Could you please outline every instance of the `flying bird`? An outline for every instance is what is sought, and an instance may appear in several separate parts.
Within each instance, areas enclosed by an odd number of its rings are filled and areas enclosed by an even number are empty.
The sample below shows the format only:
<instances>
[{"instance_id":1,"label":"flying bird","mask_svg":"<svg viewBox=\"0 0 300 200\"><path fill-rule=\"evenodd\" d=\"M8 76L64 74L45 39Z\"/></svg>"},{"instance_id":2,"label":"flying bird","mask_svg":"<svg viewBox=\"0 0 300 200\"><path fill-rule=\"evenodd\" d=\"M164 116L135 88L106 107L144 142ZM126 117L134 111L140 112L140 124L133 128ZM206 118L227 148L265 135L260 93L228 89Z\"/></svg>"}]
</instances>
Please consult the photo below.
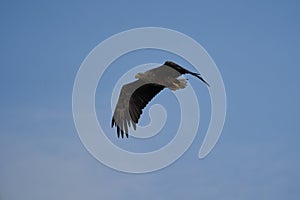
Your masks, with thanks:
<instances>
[{"instance_id":1,"label":"flying bird","mask_svg":"<svg viewBox=\"0 0 300 200\"><path fill-rule=\"evenodd\" d=\"M112 119L111 124L112 127L116 126L117 130L117 136L123 138L125 133L128 138L128 130L131 125L133 126L134 130L136 130L136 126L143 111L147 104L161 91L165 88L167 88L173 91L185 88L187 84L187 79L183 79L177 78L184 74L190 74L198 78L202 81L208 86L210 85L201 77L199 73L195 73L190 71L171 61L166 61L163 65L145 72L136 74L135 77L137 80L127 84L123 85L119 97Z\"/></svg>"}]
</instances>

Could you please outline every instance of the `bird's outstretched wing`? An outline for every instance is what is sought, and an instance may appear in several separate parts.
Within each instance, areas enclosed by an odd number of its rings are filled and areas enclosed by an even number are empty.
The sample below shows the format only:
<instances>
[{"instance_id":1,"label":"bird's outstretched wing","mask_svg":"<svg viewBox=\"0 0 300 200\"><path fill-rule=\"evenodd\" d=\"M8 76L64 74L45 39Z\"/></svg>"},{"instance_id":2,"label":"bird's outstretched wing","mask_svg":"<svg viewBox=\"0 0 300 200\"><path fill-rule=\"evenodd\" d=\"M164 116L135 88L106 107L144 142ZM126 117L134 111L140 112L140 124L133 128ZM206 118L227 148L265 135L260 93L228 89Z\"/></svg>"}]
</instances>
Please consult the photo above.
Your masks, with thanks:
<instances>
[{"instance_id":1,"label":"bird's outstretched wing","mask_svg":"<svg viewBox=\"0 0 300 200\"><path fill-rule=\"evenodd\" d=\"M145 107L164 87L164 86L158 84L152 83L146 83L140 80L138 80L131 83L127 84L122 87L118 101L112 119L111 127L116 126L117 128L117 136L124 138L124 132L127 138L128 136L128 127L132 125L134 129L136 129L136 125L142 113L142 111Z\"/></svg>"},{"instance_id":2,"label":"bird's outstretched wing","mask_svg":"<svg viewBox=\"0 0 300 200\"><path fill-rule=\"evenodd\" d=\"M144 73L147 74L148 74L149 77L153 76L157 77L156 80L158 81L163 80L167 77L170 77L177 78L183 74L190 74L196 77L206 84L208 86L210 86L201 76L199 73L195 73L190 71L175 63L171 61L166 61L164 64L156 68L154 68Z\"/></svg>"},{"instance_id":3,"label":"bird's outstretched wing","mask_svg":"<svg viewBox=\"0 0 300 200\"><path fill-rule=\"evenodd\" d=\"M195 73L190 71L175 63L171 61L166 61L162 67L167 67L167 68L169 67L177 71L178 73L183 74L190 74L196 77L206 84L208 86L210 86L201 76L199 73Z\"/></svg>"}]
</instances>

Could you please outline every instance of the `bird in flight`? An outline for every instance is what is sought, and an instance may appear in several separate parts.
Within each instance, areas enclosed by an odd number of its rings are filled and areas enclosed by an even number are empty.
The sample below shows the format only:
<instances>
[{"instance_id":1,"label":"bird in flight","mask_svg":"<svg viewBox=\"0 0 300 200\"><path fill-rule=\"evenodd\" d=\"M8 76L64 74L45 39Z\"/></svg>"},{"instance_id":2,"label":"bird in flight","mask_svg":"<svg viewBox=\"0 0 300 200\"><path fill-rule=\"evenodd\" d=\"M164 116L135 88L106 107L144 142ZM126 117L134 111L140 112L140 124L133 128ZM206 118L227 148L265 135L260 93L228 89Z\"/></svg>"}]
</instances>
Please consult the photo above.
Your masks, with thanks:
<instances>
[{"instance_id":1,"label":"bird in flight","mask_svg":"<svg viewBox=\"0 0 300 200\"><path fill-rule=\"evenodd\" d=\"M184 74L190 74L198 78L202 81L208 86L210 85L201 77L199 73L195 73L188 70L175 63L170 61L166 61L163 65L145 72L136 74L135 78L139 80L123 85L116 106L112 119L111 124L112 127L117 126L117 136L123 138L125 133L128 138L128 130L131 125L133 126L134 130L136 130L136 125L138 122L143 110L150 101L161 91L165 88L167 88L173 91L185 88L187 84L187 79L179 79L178 77Z\"/></svg>"}]
</instances>

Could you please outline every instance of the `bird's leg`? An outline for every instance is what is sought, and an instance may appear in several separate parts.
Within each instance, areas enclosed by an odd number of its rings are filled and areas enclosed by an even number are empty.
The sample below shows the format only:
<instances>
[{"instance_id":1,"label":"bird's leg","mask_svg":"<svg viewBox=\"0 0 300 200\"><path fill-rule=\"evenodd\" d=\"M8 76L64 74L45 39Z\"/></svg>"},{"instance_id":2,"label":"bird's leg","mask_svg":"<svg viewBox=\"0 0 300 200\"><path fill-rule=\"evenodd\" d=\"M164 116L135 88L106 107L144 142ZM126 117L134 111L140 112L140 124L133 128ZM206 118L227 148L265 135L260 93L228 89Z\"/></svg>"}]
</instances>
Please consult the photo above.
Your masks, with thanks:
<instances>
[{"instance_id":1,"label":"bird's leg","mask_svg":"<svg viewBox=\"0 0 300 200\"><path fill-rule=\"evenodd\" d=\"M187 85L187 79L175 79L179 81L178 87L180 88L178 89L182 89L186 87Z\"/></svg>"}]
</instances>

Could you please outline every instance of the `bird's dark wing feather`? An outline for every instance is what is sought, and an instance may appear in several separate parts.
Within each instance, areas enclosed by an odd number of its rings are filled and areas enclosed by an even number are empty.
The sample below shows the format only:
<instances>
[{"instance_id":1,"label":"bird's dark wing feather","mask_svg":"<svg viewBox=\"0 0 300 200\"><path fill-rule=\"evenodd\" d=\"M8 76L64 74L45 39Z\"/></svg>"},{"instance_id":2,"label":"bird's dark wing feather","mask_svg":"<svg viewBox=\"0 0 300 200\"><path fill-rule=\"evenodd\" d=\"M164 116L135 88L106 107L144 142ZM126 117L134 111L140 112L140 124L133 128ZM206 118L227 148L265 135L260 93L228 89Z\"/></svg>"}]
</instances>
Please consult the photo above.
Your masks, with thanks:
<instances>
[{"instance_id":1,"label":"bird's dark wing feather","mask_svg":"<svg viewBox=\"0 0 300 200\"><path fill-rule=\"evenodd\" d=\"M164 89L164 86L157 84L153 83L149 83L140 87L136 90L134 92L131 96L131 97L129 101L129 111L131 118L132 119L134 123L138 123L139 118L142 113L142 111L146 106L160 91Z\"/></svg>"}]
</instances>

